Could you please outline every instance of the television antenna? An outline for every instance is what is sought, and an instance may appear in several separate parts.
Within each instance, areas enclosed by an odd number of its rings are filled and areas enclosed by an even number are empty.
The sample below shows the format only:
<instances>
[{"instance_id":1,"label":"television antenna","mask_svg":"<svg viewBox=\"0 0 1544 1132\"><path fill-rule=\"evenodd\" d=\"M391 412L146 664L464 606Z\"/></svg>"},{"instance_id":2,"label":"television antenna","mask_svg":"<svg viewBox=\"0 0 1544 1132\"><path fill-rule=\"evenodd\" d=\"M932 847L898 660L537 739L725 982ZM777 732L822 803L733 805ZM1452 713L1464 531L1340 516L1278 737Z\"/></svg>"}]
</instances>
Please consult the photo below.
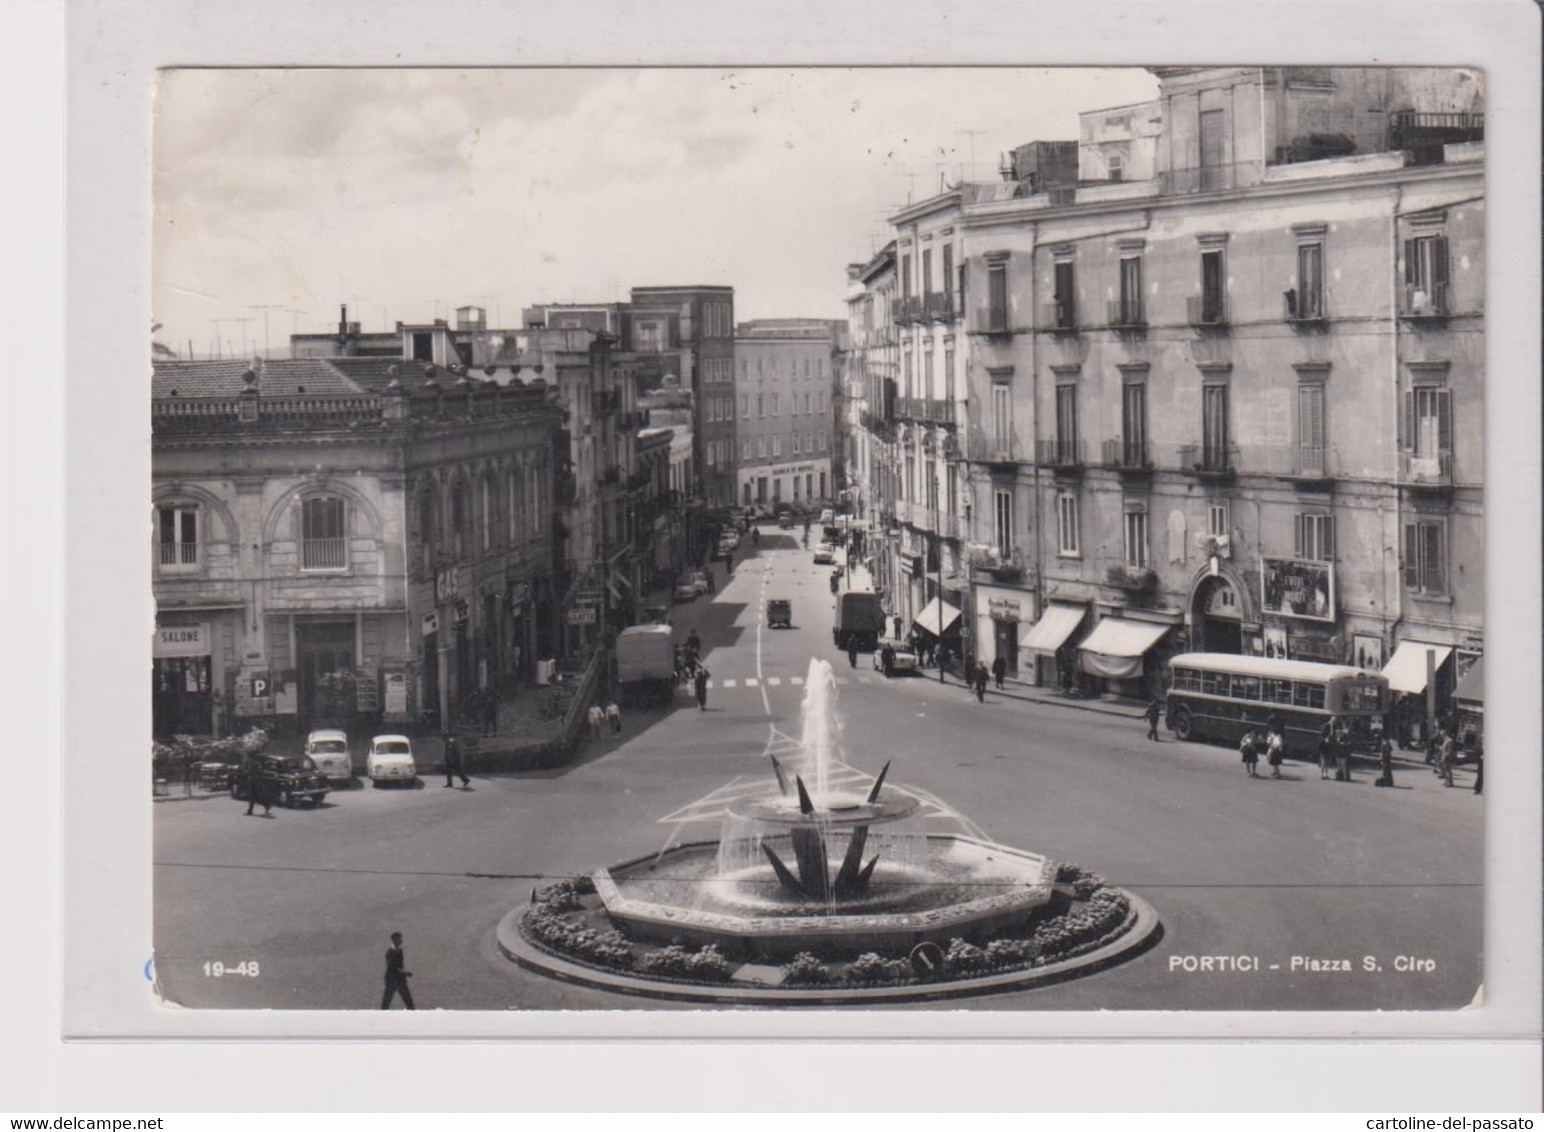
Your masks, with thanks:
<instances>
[{"instance_id":1,"label":"television antenna","mask_svg":"<svg viewBox=\"0 0 1544 1132\"><path fill-rule=\"evenodd\" d=\"M263 357L266 359L270 357L269 335L269 310L284 310L278 304L254 304L246 309L261 310L263 314L264 337L263 342Z\"/></svg>"}]
</instances>

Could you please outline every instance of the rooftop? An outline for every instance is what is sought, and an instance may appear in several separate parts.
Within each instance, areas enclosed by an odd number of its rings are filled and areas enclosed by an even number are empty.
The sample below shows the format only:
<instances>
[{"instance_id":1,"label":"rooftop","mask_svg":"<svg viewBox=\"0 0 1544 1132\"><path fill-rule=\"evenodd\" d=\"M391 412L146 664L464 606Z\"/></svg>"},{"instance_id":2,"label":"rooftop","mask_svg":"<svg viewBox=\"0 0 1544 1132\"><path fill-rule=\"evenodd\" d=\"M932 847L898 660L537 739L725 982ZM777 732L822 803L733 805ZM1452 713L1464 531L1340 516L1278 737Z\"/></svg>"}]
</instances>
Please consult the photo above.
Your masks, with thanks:
<instances>
[{"instance_id":1,"label":"rooftop","mask_svg":"<svg viewBox=\"0 0 1544 1132\"><path fill-rule=\"evenodd\" d=\"M342 372L330 362L322 359L297 359L293 360L255 360L155 361L152 378L152 398L234 398L245 388L244 374L249 370L256 371L258 394L267 399L303 394L310 397L356 397L368 392L366 388Z\"/></svg>"}]
</instances>

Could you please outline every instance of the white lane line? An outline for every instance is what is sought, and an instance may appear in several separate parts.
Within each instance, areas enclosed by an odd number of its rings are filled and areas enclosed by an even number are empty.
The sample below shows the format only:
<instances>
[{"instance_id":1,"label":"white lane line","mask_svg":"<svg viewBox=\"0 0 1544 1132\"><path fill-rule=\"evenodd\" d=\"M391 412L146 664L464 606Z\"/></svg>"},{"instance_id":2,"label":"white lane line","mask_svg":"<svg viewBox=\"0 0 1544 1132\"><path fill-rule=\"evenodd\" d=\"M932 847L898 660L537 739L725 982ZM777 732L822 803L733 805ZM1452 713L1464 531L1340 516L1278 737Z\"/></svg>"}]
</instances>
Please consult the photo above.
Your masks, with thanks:
<instances>
[{"instance_id":1,"label":"white lane line","mask_svg":"<svg viewBox=\"0 0 1544 1132\"><path fill-rule=\"evenodd\" d=\"M758 678L746 678L744 681L744 686L749 687L754 687L758 686Z\"/></svg>"},{"instance_id":2,"label":"white lane line","mask_svg":"<svg viewBox=\"0 0 1544 1132\"><path fill-rule=\"evenodd\" d=\"M845 677L836 677L836 683L843 686L848 685L851 681Z\"/></svg>"},{"instance_id":3,"label":"white lane line","mask_svg":"<svg viewBox=\"0 0 1544 1132\"><path fill-rule=\"evenodd\" d=\"M722 682L722 686L726 689L736 687L736 679L727 679Z\"/></svg>"},{"instance_id":4,"label":"white lane line","mask_svg":"<svg viewBox=\"0 0 1544 1132\"><path fill-rule=\"evenodd\" d=\"M758 616L756 623L756 663L758 678L762 675L763 668L762 649L762 633L765 617ZM761 695L763 702L764 713L770 716L770 702L764 685L761 689ZM764 605L766 598L765 592L768 575L763 571L759 601ZM757 681L749 679L745 682L750 686L756 686Z\"/></svg>"},{"instance_id":5,"label":"white lane line","mask_svg":"<svg viewBox=\"0 0 1544 1132\"><path fill-rule=\"evenodd\" d=\"M789 682L791 685L798 686L804 684L804 678L799 676L794 676L789 678Z\"/></svg>"},{"instance_id":6,"label":"white lane line","mask_svg":"<svg viewBox=\"0 0 1544 1132\"><path fill-rule=\"evenodd\" d=\"M768 677L765 681L766 684L770 686L780 686L782 682L780 677Z\"/></svg>"}]
</instances>

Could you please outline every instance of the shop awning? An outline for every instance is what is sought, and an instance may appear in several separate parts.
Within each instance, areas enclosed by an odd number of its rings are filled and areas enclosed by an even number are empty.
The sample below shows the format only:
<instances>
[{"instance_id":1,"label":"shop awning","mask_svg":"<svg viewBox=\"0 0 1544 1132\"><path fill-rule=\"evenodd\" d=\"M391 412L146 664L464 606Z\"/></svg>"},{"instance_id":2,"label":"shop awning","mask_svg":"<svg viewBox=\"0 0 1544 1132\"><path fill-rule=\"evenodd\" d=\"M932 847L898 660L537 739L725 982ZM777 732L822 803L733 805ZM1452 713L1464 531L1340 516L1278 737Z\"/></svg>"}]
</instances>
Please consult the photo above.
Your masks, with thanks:
<instances>
[{"instance_id":1,"label":"shop awning","mask_svg":"<svg viewBox=\"0 0 1544 1132\"><path fill-rule=\"evenodd\" d=\"M1086 612L1086 606L1052 601L1021 644L1022 648L1049 653L1055 653L1080 624Z\"/></svg>"},{"instance_id":2,"label":"shop awning","mask_svg":"<svg viewBox=\"0 0 1544 1132\"><path fill-rule=\"evenodd\" d=\"M1478 706L1483 705L1484 695L1483 668L1483 657L1475 660L1467 672L1460 680L1455 691L1455 700Z\"/></svg>"},{"instance_id":3,"label":"shop awning","mask_svg":"<svg viewBox=\"0 0 1544 1132\"><path fill-rule=\"evenodd\" d=\"M1391 691L1397 693L1420 694L1426 692L1428 651L1434 653L1434 668L1439 668L1445 663L1452 651L1450 647L1415 641L1401 641L1392 656L1381 672L1387 678Z\"/></svg>"},{"instance_id":4,"label":"shop awning","mask_svg":"<svg viewBox=\"0 0 1544 1132\"><path fill-rule=\"evenodd\" d=\"M1105 617L1081 644L1083 670L1091 674L1116 679L1134 678L1142 673L1142 658L1172 627L1165 624Z\"/></svg>"},{"instance_id":5,"label":"shop awning","mask_svg":"<svg viewBox=\"0 0 1544 1132\"><path fill-rule=\"evenodd\" d=\"M949 603L934 597L915 620L915 624L935 636L941 637L960 617L960 610Z\"/></svg>"}]
</instances>

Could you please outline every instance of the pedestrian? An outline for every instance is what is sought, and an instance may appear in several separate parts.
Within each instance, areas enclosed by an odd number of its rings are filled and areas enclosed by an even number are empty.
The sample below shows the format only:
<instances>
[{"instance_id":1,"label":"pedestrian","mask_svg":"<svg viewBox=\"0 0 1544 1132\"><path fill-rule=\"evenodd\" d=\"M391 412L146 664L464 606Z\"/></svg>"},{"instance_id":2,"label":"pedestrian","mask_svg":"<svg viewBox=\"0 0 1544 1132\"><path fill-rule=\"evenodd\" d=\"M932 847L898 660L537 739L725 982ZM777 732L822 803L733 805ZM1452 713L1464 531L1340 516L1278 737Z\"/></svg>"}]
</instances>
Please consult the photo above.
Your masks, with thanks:
<instances>
[{"instance_id":1,"label":"pedestrian","mask_svg":"<svg viewBox=\"0 0 1544 1132\"><path fill-rule=\"evenodd\" d=\"M701 651L701 642L697 630L694 628L689 632L686 644L687 650L694 661L696 657Z\"/></svg>"},{"instance_id":2,"label":"pedestrian","mask_svg":"<svg viewBox=\"0 0 1544 1132\"><path fill-rule=\"evenodd\" d=\"M1276 711L1272 711L1268 717L1267 723L1268 727L1271 732L1282 736L1283 742L1285 741L1285 731L1284 720L1280 713Z\"/></svg>"},{"instance_id":3,"label":"pedestrian","mask_svg":"<svg viewBox=\"0 0 1544 1132\"><path fill-rule=\"evenodd\" d=\"M892 675L895 657L895 652L893 648L890 644L886 643L881 650L881 662L884 675L888 680Z\"/></svg>"},{"instance_id":4,"label":"pedestrian","mask_svg":"<svg viewBox=\"0 0 1544 1132\"><path fill-rule=\"evenodd\" d=\"M385 954L386 964L384 979L384 991L381 1006L382 1011L390 1009L394 995L400 995L405 1007L410 1010L416 1009L407 981L413 973L405 969L405 957L402 945L403 937L400 932L393 932L390 937L391 945Z\"/></svg>"},{"instance_id":5,"label":"pedestrian","mask_svg":"<svg viewBox=\"0 0 1544 1132\"><path fill-rule=\"evenodd\" d=\"M856 640L852 635L849 635L847 641L847 652L849 663L851 668L856 668L857 664L858 650Z\"/></svg>"},{"instance_id":6,"label":"pedestrian","mask_svg":"<svg viewBox=\"0 0 1544 1132\"><path fill-rule=\"evenodd\" d=\"M1321 775L1321 781L1327 779L1334 760L1334 731L1332 722L1327 721L1321 730L1318 745L1318 758Z\"/></svg>"},{"instance_id":7,"label":"pedestrian","mask_svg":"<svg viewBox=\"0 0 1544 1132\"><path fill-rule=\"evenodd\" d=\"M1475 759L1475 779L1473 789L1474 795L1481 795L1483 788L1484 755L1482 742L1478 738L1474 749Z\"/></svg>"},{"instance_id":8,"label":"pedestrian","mask_svg":"<svg viewBox=\"0 0 1544 1132\"><path fill-rule=\"evenodd\" d=\"M1437 772L1443 780L1446 787L1452 787L1454 783L1453 778L1453 765L1455 754L1455 745L1452 735L1445 731L1440 731L1438 741Z\"/></svg>"},{"instance_id":9,"label":"pedestrian","mask_svg":"<svg viewBox=\"0 0 1544 1132\"><path fill-rule=\"evenodd\" d=\"M1006 657L1000 654L994 660L992 666L992 673L996 689L1003 690L1007 667Z\"/></svg>"},{"instance_id":10,"label":"pedestrian","mask_svg":"<svg viewBox=\"0 0 1544 1132\"><path fill-rule=\"evenodd\" d=\"M499 721L499 698L496 692L491 688L485 692L483 708L484 736L491 736L497 733Z\"/></svg>"},{"instance_id":11,"label":"pedestrian","mask_svg":"<svg viewBox=\"0 0 1544 1132\"><path fill-rule=\"evenodd\" d=\"M710 564L704 569L708 593L711 595L716 593L716 581Z\"/></svg>"},{"instance_id":12,"label":"pedestrian","mask_svg":"<svg viewBox=\"0 0 1544 1132\"><path fill-rule=\"evenodd\" d=\"M1258 755L1253 732L1246 730L1243 735L1240 744L1241 759L1249 776L1257 777L1257 769Z\"/></svg>"},{"instance_id":13,"label":"pedestrian","mask_svg":"<svg viewBox=\"0 0 1544 1132\"><path fill-rule=\"evenodd\" d=\"M1162 712L1162 706L1158 698L1152 698L1146 709L1145 714L1148 724L1148 739L1152 741L1160 741L1158 727Z\"/></svg>"},{"instance_id":14,"label":"pedestrian","mask_svg":"<svg viewBox=\"0 0 1544 1132\"><path fill-rule=\"evenodd\" d=\"M608 703L605 710L612 736L621 736L621 718L620 707L616 700L612 699Z\"/></svg>"},{"instance_id":15,"label":"pedestrian","mask_svg":"<svg viewBox=\"0 0 1544 1132\"><path fill-rule=\"evenodd\" d=\"M444 759L446 780L444 784L445 788L450 788L453 784L453 778L459 776L464 787L470 786L470 779L464 774L462 756L457 738L452 734L446 734L444 738Z\"/></svg>"},{"instance_id":16,"label":"pedestrian","mask_svg":"<svg viewBox=\"0 0 1544 1132\"><path fill-rule=\"evenodd\" d=\"M1337 770L1337 781L1352 782L1351 753L1351 738L1350 734L1337 729L1335 735L1335 750Z\"/></svg>"},{"instance_id":17,"label":"pedestrian","mask_svg":"<svg viewBox=\"0 0 1544 1132\"><path fill-rule=\"evenodd\" d=\"M603 711L598 703L592 703L587 712L587 721L592 739L601 739L603 731L604 717Z\"/></svg>"},{"instance_id":18,"label":"pedestrian","mask_svg":"<svg viewBox=\"0 0 1544 1132\"><path fill-rule=\"evenodd\" d=\"M985 663L977 663L974 670L974 684L976 696L979 702L984 703L984 696L989 678L989 673Z\"/></svg>"},{"instance_id":19,"label":"pedestrian","mask_svg":"<svg viewBox=\"0 0 1544 1132\"><path fill-rule=\"evenodd\" d=\"M245 815L249 816L253 814L255 805L261 804L264 809L264 817L272 817L273 794L268 781L260 772L260 768L256 760L249 760L247 771L247 788L249 804Z\"/></svg>"},{"instance_id":20,"label":"pedestrian","mask_svg":"<svg viewBox=\"0 0 1544 1132\"><path fill-rule=\"evenodd\" d=\"M1386 732L1382 739L1380 747L1380 776L1374 785L1381 787L1390 787L1394 785L1392 773L1392 756L1393 744Z\"/></svg>"},{"instance_id":21,"label":"pedestrian","mask_svg":"<svg viewBox=\"0 0 1544 1132\"><path fill-rule=\"evenodd\" d=\"M696 673L695 682L695 691L700 710L705 711L706 707L708 686L710 675L706 669L699 666Z\"/></svg>"},{"instance_id":22,"label":"pedestrian","mask_svg":"<svg viewBox=\"0 0 1544 1132\"><path fill-rule=\"evenodd\" d=\"M1283 749L1278 737L1274 744L1266 740L1267 752L1267 760L1272 769L1272 777L1277 779L1281 778L1280 769L1283 759ZM1261 745L1262 737L1257 734L1256 739L1256 746Z\"/></svg>"},{"instance_id":23,"label":"pedestrian","mask_svg":"<svg viewBox=\"0 0 1544 1132\"><path fill-rule=\"evenodd\" d=\"M899 616L893 617L894 636L898 638L902 635L903 625L903 619Z\"/></svg>"}]
</instances>

